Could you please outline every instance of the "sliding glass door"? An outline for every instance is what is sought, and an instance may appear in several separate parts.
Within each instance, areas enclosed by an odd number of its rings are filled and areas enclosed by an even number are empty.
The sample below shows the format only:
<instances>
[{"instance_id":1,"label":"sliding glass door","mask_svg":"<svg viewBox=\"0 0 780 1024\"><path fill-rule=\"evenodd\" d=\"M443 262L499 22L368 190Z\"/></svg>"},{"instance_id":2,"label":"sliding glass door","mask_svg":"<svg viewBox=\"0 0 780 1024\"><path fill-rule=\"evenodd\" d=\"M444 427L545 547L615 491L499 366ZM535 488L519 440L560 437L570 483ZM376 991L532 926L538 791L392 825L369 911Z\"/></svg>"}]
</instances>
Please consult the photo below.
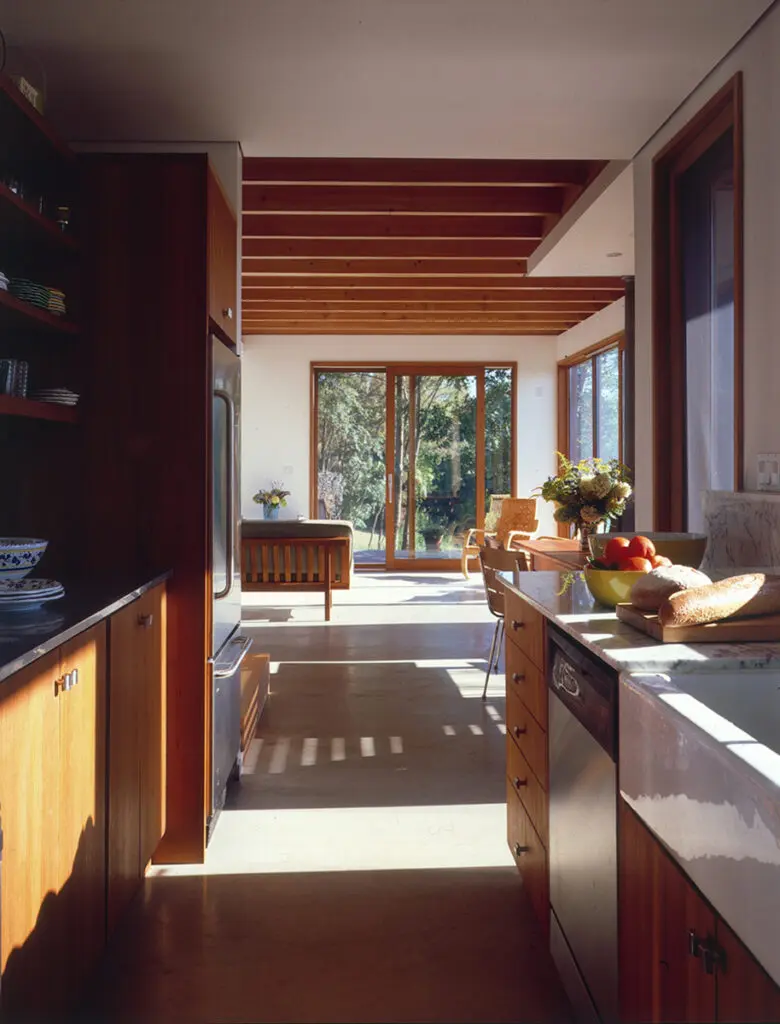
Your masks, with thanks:
<instances>
[{"instance_id":1,"label":"sliding glass door","mask_svg":"<svg viewBox=\"0 0 780 1024\"><path fill-rule=\"evenodd\" d=\"M314 368L316 425L316 518L347 518L354 524L356 564L405 568L458 569L462 547L469 529L482 524L491 494L514 494L514 367L409 364L378 368Z\"/></svg>"}]
</instances>

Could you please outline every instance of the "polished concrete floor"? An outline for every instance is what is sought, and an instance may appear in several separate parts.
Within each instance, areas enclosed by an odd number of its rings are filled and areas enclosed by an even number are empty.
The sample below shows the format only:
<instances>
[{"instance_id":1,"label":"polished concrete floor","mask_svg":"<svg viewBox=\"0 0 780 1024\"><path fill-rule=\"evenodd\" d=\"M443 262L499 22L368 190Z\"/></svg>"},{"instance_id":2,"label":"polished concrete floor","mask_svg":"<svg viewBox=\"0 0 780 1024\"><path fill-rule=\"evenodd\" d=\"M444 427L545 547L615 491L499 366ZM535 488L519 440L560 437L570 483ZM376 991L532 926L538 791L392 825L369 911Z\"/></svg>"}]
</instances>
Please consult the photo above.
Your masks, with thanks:
<instances>
[{"instance_id":1,"label":"polished concrete floor","mask_svg":"<svg viewBox=\"0 0 780 1024\"><path fill-rule=\"evenodd\" d=\"M479 579L447 574L406 575L358 573L353 589L335 596L332 622L325 625L320 595L288 595L283 606L275 595L247 596L243 625L272 659L271 695L244 763L241 781L232 788L202 866L155 869L110 950L87 1014L94 1020L168 1022L568 1021L568 1007L505 844L504 705L501 675L492 678L487 702L480 701L492 625Z\"/></svg>"}]
</instances>

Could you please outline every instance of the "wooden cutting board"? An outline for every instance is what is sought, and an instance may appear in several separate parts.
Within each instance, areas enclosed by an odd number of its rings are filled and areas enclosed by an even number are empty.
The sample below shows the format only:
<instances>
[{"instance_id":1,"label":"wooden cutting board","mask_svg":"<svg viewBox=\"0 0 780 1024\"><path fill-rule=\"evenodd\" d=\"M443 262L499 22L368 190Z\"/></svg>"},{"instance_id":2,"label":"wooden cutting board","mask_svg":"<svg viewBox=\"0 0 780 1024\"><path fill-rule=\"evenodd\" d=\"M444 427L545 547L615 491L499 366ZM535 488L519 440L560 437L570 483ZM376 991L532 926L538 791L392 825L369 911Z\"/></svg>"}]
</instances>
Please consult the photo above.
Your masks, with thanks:
<instances>
[{"instance_id":1,"label":"wooden cutting board","mask_svg":"<svg viewBox=\"0 0 780 1024\"><path fill-rule=\"evenodd\" d=\"M616 606L617 617L622 621L660 641L669 643L673 642L684 643L719 642L724 643L758 641L773 641L780 642L780 615L770 615L759 617L725 620L704 625L680 626L664 626L659 622L657 614L640 611L627 602Z\"/></svg>"}]
</instances>

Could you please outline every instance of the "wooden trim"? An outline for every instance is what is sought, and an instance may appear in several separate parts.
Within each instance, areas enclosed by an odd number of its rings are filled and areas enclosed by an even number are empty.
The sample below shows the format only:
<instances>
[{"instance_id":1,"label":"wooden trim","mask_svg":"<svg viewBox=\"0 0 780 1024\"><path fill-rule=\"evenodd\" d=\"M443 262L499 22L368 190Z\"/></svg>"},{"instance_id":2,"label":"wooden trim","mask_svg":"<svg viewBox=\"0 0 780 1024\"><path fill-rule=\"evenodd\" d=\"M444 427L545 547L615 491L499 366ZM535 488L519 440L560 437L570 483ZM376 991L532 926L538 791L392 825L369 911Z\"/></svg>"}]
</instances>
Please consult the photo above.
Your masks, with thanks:
<instances>
[{"instance_id":1,"label":"wooden trim","mask_svg":"<svg viewBox=\"0 0 780 1024\"><path fill-rule=\"evenodd\" d=\"M264 259L301 259L314 262L324 259L447 259L488 260L505 259L526 261L538 244L538 240L510 238L501 239L405 238L342 238L244 237L242 243L242 260Z\"/></svg>"},{"instance_id":2,"label":"wooden trim","mask_svg":"<svg viewBox=\"0 0 780 1024\"><path fill-rule=\"evenodd\" d=\"M408 421L408 440L407 503L406 516L408 525L409 543L409 550L416 550L416 489L416 438L419 425L417 421L417 382L415 374L408 374L409 382Z\"/></svg>"},{"instance_id":3,"label":"wooden trim","mask_svg":"<svg viewBox=\"0 0 780 1024\"><path fill-rule=\"evenodd\" d=\"M739 72L710 100L653 159L653 286L653 405L654 525L656 530L684 530L686 526L686 435L685 326L683 320L681 250L677 201L678 180L681 173L729 130L733 131L734 199L734 290L735 490L744 487L744 353L744 219L742 76Z\"/></svg>"},{"instance_id":4,"label":"wooden trim","mask_svg":"<svg viewBox=\"0 0 780 1024\"><path fill-rule=\"evenodd\" d=\"M509 364L511 375L511 418L512 432L510 478L511 482L511 493L517 496L518 482L517 474L518 466L518 443L520 435L518 421L518 396L517 392L518 378L518 362ZM490 368L502 368L499 366L490 365Z\"/></svg>"},{"instance_id":5,"label":"wooden trim","mask_svg":"<svg viewBox=\"0 0 780 1024\"><path fill-rule=\"evenodd\" d=\"M586 361L594 356L614 347L624 341L624 331L621 330L594 344L571 355L566 357L558 362L558 367L569 367Z\"/></svg>"},{"instance_id":6,"label":"wooden trim","mask_svg":"<svg viewBox=\"0 0 780 1024\"><path fill-rule=\"evenodd\" d=\"M395 518L394 492L397 485L395 470L395 388L392 368L385 367L386 391L386 434L385 451L386 499L385 522L385 564L388 570L391 566L395 545L395 533L396 529ZM388 474L392 474L392 487L388 482Z\"/></svg>"},{"instance_id":7,"label":"wooden trim","mask_svg":"<svg viewBox=\"0 0 780 1024\"><path fill-rule=\"evenodd\" d=\"M318 518L319 497L318 492L318 456L319 434L319 393L318 370L314 363L310 363L310 435L309 458L309 514L312 519Z\"/></svg>"},{"instance_id":8,"label":"wooden trim","mask_svg":"<svg viewBox=\"0 0 780 1024\"><path fill-rule=\"evenodd\" d=\"M476 374L476 396L477 400L475 424L475 442L476 446L475 457L475 527L484 527L485 507L486 429L486 390L485 367L480 367ZM515 431L512 427L511 434L512 443L515 438ZM513 442L510 447L514 447Z\"/></svg>"},{"instance_id":9,"label":"wooden trim","mask_svg":"<svg viewBox=\"0 0 780 1024\"><path fill-rule=\"evenodd\" d=\"M569 455L569 366L562 361L558 363L557 372L557 451ZM562 523L557 523L557 532L559 537L568 539L570 532L569 525ZM556 454L556 464L555 471L558 471L558 458Z\"/></svg>"}]
</instances>

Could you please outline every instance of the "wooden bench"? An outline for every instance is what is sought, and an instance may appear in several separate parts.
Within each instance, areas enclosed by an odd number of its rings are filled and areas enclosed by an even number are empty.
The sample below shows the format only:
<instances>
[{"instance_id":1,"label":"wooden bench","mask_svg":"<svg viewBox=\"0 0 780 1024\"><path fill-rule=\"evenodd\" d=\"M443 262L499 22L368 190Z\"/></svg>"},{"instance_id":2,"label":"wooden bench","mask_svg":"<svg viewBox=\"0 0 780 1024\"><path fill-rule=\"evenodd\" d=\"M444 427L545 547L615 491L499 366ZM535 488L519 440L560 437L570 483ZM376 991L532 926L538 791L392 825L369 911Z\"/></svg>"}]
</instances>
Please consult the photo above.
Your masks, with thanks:
<instances>
[{"instance_id":1,"label":"wooden bench","mask_svg":"<svg viewBox=\"0 0 780 1024\"><path fill-rule=\"evenodd\" d=\"M349 589L351 577L351 537L294 536L252 537L244 535L242 539L242 590L250 592L293 590L324 593L325 620L330 622L333 590Z\"/></svg>"}]
</instances>

